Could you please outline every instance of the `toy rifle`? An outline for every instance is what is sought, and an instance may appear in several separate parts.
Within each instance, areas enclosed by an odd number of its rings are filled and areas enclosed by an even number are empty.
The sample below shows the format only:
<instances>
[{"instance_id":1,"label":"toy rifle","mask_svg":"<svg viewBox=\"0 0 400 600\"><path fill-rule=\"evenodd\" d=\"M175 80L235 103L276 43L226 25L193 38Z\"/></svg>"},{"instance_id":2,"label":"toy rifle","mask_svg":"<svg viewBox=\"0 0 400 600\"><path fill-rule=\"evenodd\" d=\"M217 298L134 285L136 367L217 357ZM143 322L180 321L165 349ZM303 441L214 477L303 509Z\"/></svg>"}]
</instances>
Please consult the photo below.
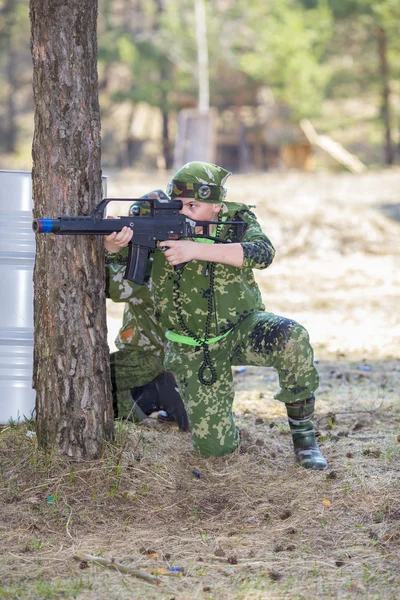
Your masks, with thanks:
<instances>
[{"instance_id":1,"label":"toy rifle","mask_svg":"<svg viewBox=\"0 0 400 600\"><path fill-rule=\"evenodd\" d=\"M108 235L112 233L121 231L124 226L130 227L133 231L132 239L129 244L128 259L124 278L139 284L144 284L146 266L150 253L156 249L158 241L173 240L184 238L210 239L220 243L229 243L227 240L210 236L209 225L230 226L235 228L235 238L241 239L247 225L244 221L195 221L178 212L182 209L182 200L171 200L166 197L162 198L132 199L106 198L100 202L89 216L65 216L54 219L45 218L33 220L32 227L35 233L53 233L57 235ZM150 205L150 210L148 214L137 214L110 219L105 218L105 210L108 204L116 201L130 202L135 213L141 212L137 208L142 201ZM185 265L176 265L174 269L178 269ZM198 228L203 232L198 234Z\"/></svg>"}]
</instances>

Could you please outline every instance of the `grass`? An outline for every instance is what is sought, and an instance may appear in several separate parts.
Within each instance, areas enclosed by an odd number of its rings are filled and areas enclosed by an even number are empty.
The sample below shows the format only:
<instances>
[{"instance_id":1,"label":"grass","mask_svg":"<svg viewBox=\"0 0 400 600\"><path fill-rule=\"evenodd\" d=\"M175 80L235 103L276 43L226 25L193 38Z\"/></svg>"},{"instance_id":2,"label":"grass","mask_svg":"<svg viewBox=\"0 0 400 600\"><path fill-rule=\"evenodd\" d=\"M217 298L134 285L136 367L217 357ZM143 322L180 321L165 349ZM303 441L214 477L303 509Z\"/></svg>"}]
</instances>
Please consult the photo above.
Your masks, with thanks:
<instances>
[{"instance_id":1,"label":"grass","mask_svg":"<svg viewBox=\"0 0 400 600\"><path fill-rule=\"evenodd\" d=\"M28 597L46 599L69 598L76 598L85 588L90 589L90 583L85 586L82 581L73 579L69 581L65 580L56 579L52 581L43 581L39 580L27 585L13 585L4 587L0 583L0 598L5 599L26 598Z\"/></svg>"},{"instance_id":2,"label":"grass","mask_svg":"<svg viewBox=\"0 0 400 600\"><path fill-rule=\"evenodd\" d=\"M236 392L234 411L243 435L242 449L228 457L204 459L192 452L189 435L150 421L148 427L116 422L116 443L107 446L101 460L75 463L59 455L57 449L45 453L27 432L34 429L34 422L10 423L0 431L0 598L54 598L183 600L203 599L228 600L333 598L397 599L400 582L400 401L400 365L398 356L399 223L382 212L380 207L398 203L399 173L395 170L361 176L295 173L236 176L232 187L232 199L257 204L257 215L279 251L272 267L257 275L268 310L295 318L309 329L314 344L321 380L317 401L317 422L321 447L330 464L326 472L308 472L295 465L284 407L272 399L278 385L274 370L250 368L234 375ZM92 562L73 559L77 551L115 560L129 567L157 572L161 580L159 587ZM109 180L110 196L119 197L132 194L132 180L139 194L149 190L148 176L125 172L115 185ZM152 179L152 187L163 187L165 176ZM164 570L182 566L180 575Z\"/></svg>"},{"instance_id":3,"label":"grass","mask_svg":"<svg viewBox=\"0 0 400 600\"><path fill-rule=\"evenodd\" d=\"M360 593L369 598L395 598L400 582L399 440L400 409L393 391L399 382L398 361L376 361L367 376L360 379L357 364L343 360L319 362L322 386L332 386L328 395L320 398L318 420L321 446L329 461L328 472L305 472L294 464L289 433L281 405L269 400L273 388L272 369L250 369L235 376L237 390L236 411L238 422L244 434L242 450L222 459L203 459L192 452L189 435L167 427L147 427L118 423L116 445L109 445L100 461L73 464L54 452L46 453L37 447L35 438L26 437L27 424L5 428L0 435L2 540L1 556L1 598L167 598L348 598ZM94 564L83 564L72 559L76 550L114 559L130 567L159 571L162 584L157 587ZM163 575L169 567L184 567L182 575ZM385 379L385 393L380 396L375 395ZM341 394L345 387L347 392L344 402Z\"/></svg>"}]
</instances>

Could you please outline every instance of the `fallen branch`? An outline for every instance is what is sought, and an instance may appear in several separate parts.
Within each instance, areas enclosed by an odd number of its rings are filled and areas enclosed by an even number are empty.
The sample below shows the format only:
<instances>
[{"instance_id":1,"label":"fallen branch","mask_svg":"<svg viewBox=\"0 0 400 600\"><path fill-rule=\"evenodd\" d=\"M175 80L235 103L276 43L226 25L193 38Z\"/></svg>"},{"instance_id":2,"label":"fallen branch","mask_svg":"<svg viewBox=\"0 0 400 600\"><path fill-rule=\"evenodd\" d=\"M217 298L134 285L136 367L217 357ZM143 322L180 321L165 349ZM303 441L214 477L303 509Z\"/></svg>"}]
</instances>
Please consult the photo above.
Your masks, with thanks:
<instances>
[{"instance_id":1,"label":"fallen branch","mask_svg":"<svg viewBox=\"0 0 400 600\"><path fill-rule=\"evenodd\" d=\"M340 144L328 136L326 135L319 135L314 128L310 121L304 119L300 121L300 126L311 144L319 147L330 155L334 159L348 168L352 173L360 173L366 170L366 166L354 155L349 152Z\"/></svg>"},{"instance_id":2,"label":"fallen branch","mask_svg":"<svg viewBox=\"0 0 400 600\"><path fill-rule=\"evenodd\" d=\"M71 510L67 520L66 527L66 532L69 537L73 540L73 538L69 530L69 524L71 520L72 516L72 508Z\"/></svg>"},{"instance_id":3,"label":"fallen branch","mask_svg":"<svg viewBox=\"0 0 400 600\"><path fill-rule=\"evenodd\" d=\"M161 584L161 580L155 576L140 570L134 569L117 562L113 559L108 559L101 557L94 556L86 553L78 552L74 554L74 559L78 560L83 561L93 562L101 565L107 567L112 568L122 573L129 574L142 579L150 583L155 584Z\"/></svg>"},{"instance_id":4,"label":"fallen branch","mask_svg":"<svg viewBox=\"0 0 400 600\"><path fill-rule=\"evenodd\" d=\"M382 435L372 435L374 434L368 435L350 435L350 433L347 437L350 439L360 440L361 441L373 439L385 439L386 436Z\"/></svg>"},{"instance_id":5,"label":"fallen branch","mask_svg":"<svg viewBox=\"0 0 400 600\"><path fill-rule=\"evenodd\" d=\"M382 401L377 408L372 409L368 410L368 409L361 410L339 411L331 411L328 413L324 415L318 415L317 418L318 421L322 419L329 418L331 418L337 415L342 415L346 414L350 415L357 414L374 414L380 410L383 404L383 399ZM392 407L387 407L390 408Z\"/></svg>"}]
</instances>

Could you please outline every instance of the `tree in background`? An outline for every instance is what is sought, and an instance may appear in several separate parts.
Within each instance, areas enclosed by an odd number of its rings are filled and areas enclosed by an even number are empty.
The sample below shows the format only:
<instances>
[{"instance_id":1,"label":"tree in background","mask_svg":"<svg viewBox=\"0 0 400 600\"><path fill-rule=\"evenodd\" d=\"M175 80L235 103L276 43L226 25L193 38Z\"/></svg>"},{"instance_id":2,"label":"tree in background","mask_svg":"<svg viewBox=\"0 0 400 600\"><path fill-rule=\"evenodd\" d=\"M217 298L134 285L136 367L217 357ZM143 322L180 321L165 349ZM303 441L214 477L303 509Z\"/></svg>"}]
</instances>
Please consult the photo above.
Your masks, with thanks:
<instances>
[{"instance_id":1,"label":"tree in background","mask_svg":"<svg viewBox=\"0 0 400 600\"><path fill-rule=\"evenodd\" d=\"M104 82L109 80L108 74L114 69L120 70L119 83L109 90L107 105L110 112L114 104L129 103L129 110L125 130L124 150L122 154L122 166L132 166L135 159L135 142L131 130L137 104L143 102L160 109L162 117L162 141L164 164L166 168L171 168L172 158L170 135L170 112L175 106L170 92L174 87L174 66L161 41L161 26L164 10L163 0L154 0L144 3L134 0L127 0L118 7L112 0L100 0L101 24L99 38L99 60ZM107 84L100 83L101 88L105 91Z\"/></svg>"},{"instance_id":2,"label":"tree in background","mask_svg":"<svg viewBox=\"0 0 400 600\"><path fill-rule=\"evenodd\" d=\"M366 0L329 0L335 19L335 34L331 51L331 57L337 52L338 44L341 48L341 56L347 58L335 71L331 85L339 84L339 90L334 90L334 97L356 95L359 99L375 93L380 99L380 120L384 129L384 162L389 165L394 163L393 124L393 106L391 100L391 88L394 77L398 80L399 72L395 72L393 65L397 64L400 57L400 39L399 35L400 19L400 6L397 0L377 0L373 2Z\"/></svg>"},{"instance_id":3,"label":"tree in background","mask_svg":"<svg viewBox=\"0 0 400 600\"><path fill-rule=\"evenodd\" d=\"M219 108L237 105L238 95L248 103L255 103L255 90L259 87L240 69L237 50L237 39L242 26L241 20L242 12L237 6L237 2L215 2L205 2L207 22L207 34L209 61L210 93L210 105ZM198 106L198 45L196 40L195 5L194 0L169 0L166 4L162 20L161 43L164 51L175 68L174 86L171 92L180 108Z\"/></svg>"},{"instance_id":4,"label":"tree in background","mask_svg":"<svg viewBox=\"0 0 400 600\"><path fill-rule=\"evenodd\" d=\"M30 101L21 102L19 92L27 83L30 87L31 81L27 71L30 59L29 46L26 42L29 35L29 20L25 2L21 0L3 0L0 5L0 99L3 109L0 113L0 143L6 153L13 153L17 152L18 116L27 106L32 109Z\"/></svg>"},{"instance_id":5,"label":"tree in background","mask_svg":"<svg viewBox=\"0 0 400 600\"><path fill-rule=\"evenodd\" d=\"M237 113L243 105L257 105L262 97L268 98L268 104L287 105L292 121L306 116L313 120L325 115L318 125L324 133L333 134L364 146L367 162L373 161L374 149L380 142L380 132L384 129L385 163L393 162L394 133L400 119L398 104L399 95L400 21L398 0L268 0L204 0L207 16L207 36L209 56L210 105L219 109L233 107ZM195 0L100 0L99 33L99 57L101 106L103 125L104 158L109 165L131 166L141 154L143 141L134 138L133 123L137 122L139 104L144 102L160 109L162 116L160 127L164 158L159 164L170 165L174 121L178 109L197 106L197 52L195 28ZM30 67L26 67L25 58L29 53L27 27L27 3L23 0L0 0L0 152L23 149L23 125L27 125L27 140L30 136ZM352 99L359 110L341 114L344 99ZM379 116L372 115L371 110L379 105Z\"/></svg>"},{"instance_id":6,"label":"tree in background","mask_svg":"<svg viewBox=\"0 0 400 600\"><path fill-rule=\"evenodd\" d=\"M56 443L64 454L76 458L95 458L101 455L105 441L113 438L113 418L106 319L103 242L101 238L37 236L37 252L34 275L34 320L35 326L34 367L34 386L37 395L36 406L38 440L42 446L49 447ZM33 85L35 105L35 129L32 149L34 213L36 217L55 217L65 214L88 215L101 198L100 123L98 96L96 27L97 23L97 0L30 0L33 70Z\"/></svg>"},{"instance_id":7,"label":"tree in background","mask_svg":"<svg viewBox=\"0 0 400 600\"><path fill-rule=\"evenodd\" d=\"M332 34L332 20L330 11L324 2L315 2L315 7L305 9L300 1L273 0L267 3L261 3L256 0L239 0L240 10L238 17L240 25L235 46L240 68L243 72L261 85L269 88L275 98L291 109L292 118L297 120L302 117L315 115L320 109L324 95L324 90L330 74L329 66L324 63L323 58L327 42Z\"/></svg>"}]
</instances>

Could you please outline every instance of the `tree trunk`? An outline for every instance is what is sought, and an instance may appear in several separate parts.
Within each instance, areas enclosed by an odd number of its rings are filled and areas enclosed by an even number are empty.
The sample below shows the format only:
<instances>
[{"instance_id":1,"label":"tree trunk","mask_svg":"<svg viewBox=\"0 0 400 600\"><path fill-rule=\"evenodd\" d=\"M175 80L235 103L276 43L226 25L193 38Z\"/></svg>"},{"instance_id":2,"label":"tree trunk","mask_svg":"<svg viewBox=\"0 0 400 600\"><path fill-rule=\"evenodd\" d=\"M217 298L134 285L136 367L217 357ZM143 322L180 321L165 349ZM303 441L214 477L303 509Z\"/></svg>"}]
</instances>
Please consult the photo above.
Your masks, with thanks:
<instances>
[{"instance_id":1,"label":"tree trunk","mask_svg":"<svg viewBox=\"0 0 400 600\"><path fill-rule=\"evenodd\" d=\"M165 167L167 170L172 168L173 162L173 158L171 150L169 119L169 112L168 93L165 88L165 85L168 80L168 68L162 63L160 68L161 94L162 100L161 104L162 124L162 151Z\"/></svg>"},{"instance_id":2,"label":"tree trunk","mask_svg":"<svg viewBox=\"0 0 400 600\"><path fill-rule=\"evenodd\" d=\"M377 32L378 50L380 67L380 71L382 83L382 101L381 112L385 129L385 164L390 165L394 163L394 154L391 131L390 98L389 73L389 69L387 55L387 40L386 33L383 27L378 27Z\"/></svg>"},{"instance_id":3,"label":"tree trunk","mask_svg":"<svg viewBox=\"0 0 400 600\"><path fill-rule=\"evenodd\" d=\"M207 39L207 25L204 0L194 0L195 8L195 22L197 46L198 58L198 109L200 113L204 114L208 113L210 105L209 78L208 44Z\"/></svg>"},{"instance_id":4,"label":"tree trunk","mask_svg":"<svg viewBox=\"0 0 400 600\"><path fill-rule=\"evenodd\" d=\"M173 159L171 147L169 124L169 110L168 93L166 89L166 85L169 80L170 74L169 61L163 58L160 63L161 102L160 107L162 115L162 153L165 167L167 170L171 168L173 164ZM165 0L155 0L156 10L156 14L157 16L154 25L154 29L157 33L160 28L160 20L165 8Z\"/></svg>"},{"instance_id":5,"label":"tree trunk","mask_svg":"<svg viewBox=\"0 0 400 600\"><path fill-rule=\"evenodd\" d=\"M167 110L162 109L162 142L163 154L166 170L171 169L173 163L172 156L170 140L169 131L169 114Z\"/></svg>"},{"instance_id":6,"label":"tree trunk","mask_svg":"<svg viewBox=\"0 0 400 600\"><path fill-rule=\"evenodd\" d=\"M6 136L6 141L5 150L9 153L14 153L16 150L17 125L16 120L16 103L15 98L18 86L16 73L18 72L17 62L17 58L14 51L11 49L8 57L7 74L8 88L7 111L7 120L8 128Z\"/></svg>"},{"instance_id":7,"label":"tree trunk","mask_svg":"<svg viewBox=\"0 0 400 600\"><path fill-rule=\"evenodd\" d=\"M33 386L36 390L37 433L39 442L44 448L58 444L62 453L70 457L91 459L101 456L105 441L113 438L113 418L107 338L103 240L97 237L37 235L37 253L34 274L34 320L35 334ZM96 38L97 0L30 0L31 44L33 63L33 86L35 105L35 129L33 143L33 182L34 216L54 218L66 214L88 215L101 198L101 161Z\"/></svg>"}]
</instances>

